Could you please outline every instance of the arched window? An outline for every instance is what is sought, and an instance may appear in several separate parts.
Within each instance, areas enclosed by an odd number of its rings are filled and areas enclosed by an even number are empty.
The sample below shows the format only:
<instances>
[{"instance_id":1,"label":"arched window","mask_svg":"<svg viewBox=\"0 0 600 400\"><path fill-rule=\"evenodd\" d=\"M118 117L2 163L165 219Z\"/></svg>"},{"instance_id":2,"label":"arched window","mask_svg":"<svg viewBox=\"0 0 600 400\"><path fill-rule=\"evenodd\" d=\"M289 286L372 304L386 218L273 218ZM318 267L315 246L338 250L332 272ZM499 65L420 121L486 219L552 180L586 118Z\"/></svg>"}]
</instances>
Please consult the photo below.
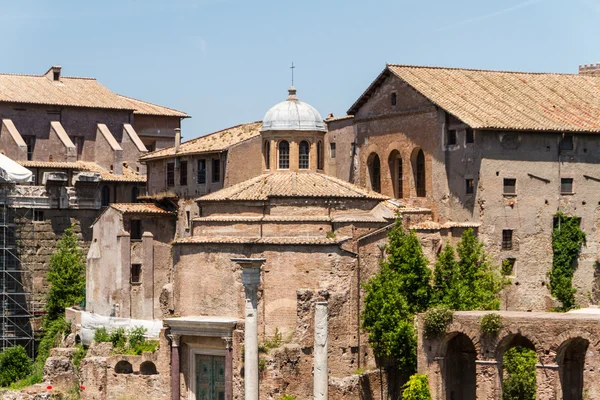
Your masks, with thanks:
<instances>
[{"instance_id":1,"label":"arched window","mask_svg":"<svg viewBox=\"0 0 600 400\"><path fill-rule=\"evenodd\" d=\"M140 373L143 375L153 375L158 374L158 372L156 366L153 362L149 361L145 361L140 364Z\"/></svg>"},{"instance_id":2,"label":"arched window","mask_svg":"<svg viewBox=\"0 0 600 400\"><path fill-rule=\"evenodd\" d=\"M309 143L306 141L302 141L299 145L299 169L308 169L309 167Z\"/></svg>"},{"instance_id":3,"label":"arched window","mask_svg":"<svg viewBox=\"0 0 600 400\"><path fill-rule=\"evenodd\" d=\"M397 150L393 150L390 154L388 161L390 174L390 179L392 183L395 198L399 199L403 197L403 172L402 157L401 159L400 154Z\"/></svg>"},{"instance_id":4,"label":"arched window","mask_svg":"<svg viewBox=\"0 0 600 400\"><path fill-rule=\"evenodd\" d=\"M102 207L106 207L109 206L110 202L110 189L108 185L104 185L102 188L101 193L101 205Z\"/></svg>"},{"instance_id":5,"label":"arched window","mask_svg":"<svg viewBox=\"0 0 600 400\"><path fill-rule=\"evenodd\" d=\"M371 190L377 192L381 192L380 177L380 161L379 157L375 152L369 156L368 161L368 167L371 186Z\"/></svg>"},{"instance_id":6,"label":"arched window","mask_svg":"<svg viewBox=\"0 0 600 400\"><path fill-rule=\"evenodd\" d=\"M115 365L114 369L115 373L122 374L132 374L133 372L132 364L125 360L121 360Z\"/></svg>"},{"instance_id":7,"label":"arched window","mask_svg":"<svg viewBox=\"0 0 600 400\"><path fill-rule=\"evenodd\" d=\"M417 197L426 197L426 178L425 163L425 159L423 151L419 150L416 158L415 173L415 183L416 193Z\"/></svg>"},{"instance_id":8,"label":"arched window","mask_svg":"<svg viewBox=\"0 0 600 400\"><path fill-rule=\"evenodd\" d=\"M559 366L559 375L563 396L563 400L578 400L583 398L583 387L585 364L585 357L589 344L588 340L579 337L570 339L564 343L559 348L557 358L557 362Z\"/></svg>"},{"instance_id":9,"label":"arched window","mask_svg":"<svg viewBox=\"0 0 600 400\"><path fill-rule=\"evenodd\" d=\"M136 186L135 185L132 189L131 194L131 201L132 203L136 203L138 200L139 192L139 188Z\"/></svg>"},{"instance_id":10,"label":"arched window","mask_svg":"<svg viewBox=\"0 0 600 400\"><path fill-rule=\"evenodd\" d=\"M323 143L320 141L318 141L317 144L317 169L318 169L322 170L324 167L324 159L323 154L324 156L323 147Z\"/></svg>"},{"instance_id":11,"label":"arched window","mask_svg":"<svg viewBox=\"0 0 600 400\"><path fill-rule=\"evenodd\" d=\"M265 141L264 146L264 150L263 152L265 165L265 169L270 169L270 143L269 141Z\"/></svg>"},{"instance_id":12,"label":"arched window","mask_svg":"<svg viewBox=\"0 0 600 400\"><path fill-rule=\"evenodd\" d=\"M279 169L289 169L289 144L288 142L284 140L279 143L278 148L278 157L279 161L278 166Z\"/></svg>"},{"instance_id":13,"label":"arched window","mask_svg":"<svg viewBox=\"0 0 600 400\"><path fill-rule=\"evenodd\" d=\"M476 400L476 350L470 338L463 333L459 333L448 342L446 354L444 358L444 378L446 394L446 399Z\"/></svg>"}]
</instances>

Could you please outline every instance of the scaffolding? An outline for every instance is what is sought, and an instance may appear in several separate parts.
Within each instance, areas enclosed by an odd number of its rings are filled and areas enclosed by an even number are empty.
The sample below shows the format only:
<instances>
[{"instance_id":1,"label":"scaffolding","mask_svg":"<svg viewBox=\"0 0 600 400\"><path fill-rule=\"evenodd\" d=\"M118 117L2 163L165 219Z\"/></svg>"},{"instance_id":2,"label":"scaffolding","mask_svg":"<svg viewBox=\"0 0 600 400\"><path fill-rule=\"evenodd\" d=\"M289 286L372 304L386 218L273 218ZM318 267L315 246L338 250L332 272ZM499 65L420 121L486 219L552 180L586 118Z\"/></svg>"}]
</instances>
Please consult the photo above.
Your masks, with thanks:
<instances>
[{"instance_id":1,"label":"scaffolding","mask_svg":"<svg viewBox=\"0 0 600 400\"><path fill-rule=\"evenodd\" d=\"M35 357L35 337L32 324L34 316L34 311L31 306L31 293L25 291L24 279L29 272L21 260L21 255L24 247L19 245L23 239L34 241L34 224L32 224L34 209L28 208L17 214L17 210L11 206L11 195L14 185L0 184L0 334L0 351L18 345L25 348L30 357ZM16 224L18 218L21 222Z\"/></svg>"}]
</instances>

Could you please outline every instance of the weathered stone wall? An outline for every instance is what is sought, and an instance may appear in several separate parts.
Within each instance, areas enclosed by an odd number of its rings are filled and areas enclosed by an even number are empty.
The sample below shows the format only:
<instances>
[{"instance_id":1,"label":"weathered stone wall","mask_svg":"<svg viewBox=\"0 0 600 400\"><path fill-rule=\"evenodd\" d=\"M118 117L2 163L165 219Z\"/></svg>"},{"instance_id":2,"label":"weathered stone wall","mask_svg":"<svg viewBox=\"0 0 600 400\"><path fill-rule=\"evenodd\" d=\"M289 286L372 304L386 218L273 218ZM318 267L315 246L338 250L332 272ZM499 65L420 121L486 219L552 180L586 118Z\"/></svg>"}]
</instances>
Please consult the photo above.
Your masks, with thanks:
<instances>
[{"instance_id":1,"label":"weathered stone wall","mask_svg":"<svg viewBox=\"0 0 600 400\"><path fill-rule=\"evenodd\" d=\"M600 364L600 349L597 338L600 333L598 324L599 314L548 313L500 312L502 327L497 335L483 334L481 330L481 318L489 312L474 311L472 312L455 312L452 323L447 327L446 334L438 338L427 338L423 331L423 314L418 317L418 371L428 376L433 400L447 399L447 386L451 384L447 378L452 371L445 364L456 342L454 339L461 337L469 343L475 357L474 364L469 366L464 362L460 365L452 364L454 369L458 368L462 371L474 371L476 382L476 398L493 400L501 398L502 376L502 359L506 350L516 345L530 347L535 350L538 356L537 373L537 400L556 400L564 398L563 391L572 391L578 389L572 385L564 388L562 384L569 374L576 373L574 365L565 366L566 360L581 357L585 358L581 371L583 378L582 392L584 399L594 399L600 397L600 380L597 375ZM580 349L571 345L581 343Z\"/></svg>"},{"instance_id":2,"label":"weathered stone wall","mask_svg":"<svg viewBox=\"0 0 600 400\"><path fill-rule=\"evenodd\" d=\"M154 150L156 150L174 145L175 129L177 128L181 128L181 119L177 117L159 116L149 115L133 114L132 123L142 142L146 145L153 146Z\"/></svg>"},{"instance_id":3,"label":"weathered stone wall","mask_svg":"<svg viewBox=\"0 0 600 400\"><path fill-rule=\"evenodd\" d=\"M350 182L354 182L354 173L356 169L355 144L355 129L353 117L348 117L341 119L327 121L328 131L325 138L325 173ZM335 157L332 156L331 147L332 142L335 144Z\"/></svg>"},{"instance_id":4,"label":"weathered stone wall","mask_svg":"<svg viewBox=\"0 0 600 400\"><path fill-rule=\"evenodd\" d=\"M261 146L261 137L260 135L231 146L227 152L227 157L223 187L228 187L254 177L262 174L264 170L263 163L263 157L260 156L262 151Z\"/></svg>"}]
</instances>

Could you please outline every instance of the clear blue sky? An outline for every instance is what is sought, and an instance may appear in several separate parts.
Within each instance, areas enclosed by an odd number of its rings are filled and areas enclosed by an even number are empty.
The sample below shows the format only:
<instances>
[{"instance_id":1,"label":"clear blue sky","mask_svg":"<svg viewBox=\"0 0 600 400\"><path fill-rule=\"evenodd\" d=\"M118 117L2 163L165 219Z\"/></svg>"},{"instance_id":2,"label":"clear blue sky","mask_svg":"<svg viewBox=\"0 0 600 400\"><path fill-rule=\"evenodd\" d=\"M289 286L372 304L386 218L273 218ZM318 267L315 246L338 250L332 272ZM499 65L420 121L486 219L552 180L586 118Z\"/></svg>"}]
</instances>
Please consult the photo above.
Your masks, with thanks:
<instances>
[{"instance_id":1,"label":"clear blue sky","mask_svg":"<svg viewBox=\"0 0 600 400\"><path fill-rule=\"evenodd\" d=\"M290 63L296 63L295 82L299 98L315 106L324 117L330 112L341 116L384 67L385 63L395 63L509 70L577 73L578 64L600 62L600 0L567 0L335 1L145 0L62 1L21 0L3 2L0 17L1 50L0 72L42 74L52 64L61 64L65 75L94 77L114 92L183 110L194 117L183 122L184 140L240 123L260 120L268 108L285 98L290 81Z\"/></svg>"}]
</instances>

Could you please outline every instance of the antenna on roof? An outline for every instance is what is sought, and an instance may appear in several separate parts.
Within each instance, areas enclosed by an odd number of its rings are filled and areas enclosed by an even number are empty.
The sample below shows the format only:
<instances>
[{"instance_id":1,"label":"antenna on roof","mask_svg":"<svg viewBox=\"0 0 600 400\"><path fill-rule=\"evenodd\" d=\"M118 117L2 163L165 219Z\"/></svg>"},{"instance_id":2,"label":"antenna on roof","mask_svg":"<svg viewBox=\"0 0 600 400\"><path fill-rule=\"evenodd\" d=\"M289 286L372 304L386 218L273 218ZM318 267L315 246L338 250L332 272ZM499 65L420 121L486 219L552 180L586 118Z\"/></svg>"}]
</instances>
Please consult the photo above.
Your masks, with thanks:
<instances>
[{"instance_id":1,"label":"antenna on roof","mask_svg":"<svg viewBox=\"0 0 600 400\"><path fill-rule=\"evenodd\" d=\"M294 62L292 62L292 64L290 68L291 69L292 83L291 85L294 86L294 70L296 67L294 66Z\"/></svg>"}]
</instances>

